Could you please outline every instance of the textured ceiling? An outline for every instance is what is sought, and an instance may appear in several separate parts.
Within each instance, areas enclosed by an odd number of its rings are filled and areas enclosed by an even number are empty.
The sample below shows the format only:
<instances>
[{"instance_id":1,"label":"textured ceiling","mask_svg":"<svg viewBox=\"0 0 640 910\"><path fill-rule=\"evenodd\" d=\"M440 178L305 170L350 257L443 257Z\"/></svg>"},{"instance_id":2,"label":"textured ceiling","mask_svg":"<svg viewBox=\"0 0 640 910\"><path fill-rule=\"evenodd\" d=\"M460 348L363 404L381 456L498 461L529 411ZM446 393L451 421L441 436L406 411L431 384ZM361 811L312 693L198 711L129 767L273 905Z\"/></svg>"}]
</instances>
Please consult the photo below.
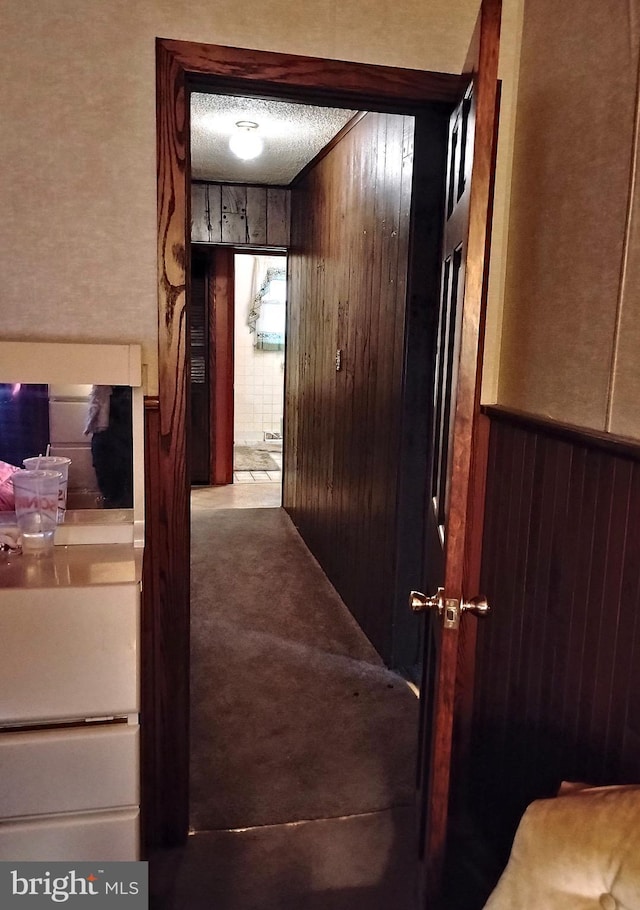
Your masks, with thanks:
<instances>
[{"instance_id":1,"label":"textured ceiling","mask_svg":"<svg viewBox=\"0 0 640 910\"><path fill-rule=\"evenodd\" d=\"M300 104L234 96L194 93L191 97L191 156L192 178L198 180L277 185L288 185L300 171L340 130L357 113L352 110L317 107ZM258 158L248 161L239 160L230 152L228 143L237 121L248 120L258 123L258 132L264 142L264 150Z\"/></svg>"}]
</instances>

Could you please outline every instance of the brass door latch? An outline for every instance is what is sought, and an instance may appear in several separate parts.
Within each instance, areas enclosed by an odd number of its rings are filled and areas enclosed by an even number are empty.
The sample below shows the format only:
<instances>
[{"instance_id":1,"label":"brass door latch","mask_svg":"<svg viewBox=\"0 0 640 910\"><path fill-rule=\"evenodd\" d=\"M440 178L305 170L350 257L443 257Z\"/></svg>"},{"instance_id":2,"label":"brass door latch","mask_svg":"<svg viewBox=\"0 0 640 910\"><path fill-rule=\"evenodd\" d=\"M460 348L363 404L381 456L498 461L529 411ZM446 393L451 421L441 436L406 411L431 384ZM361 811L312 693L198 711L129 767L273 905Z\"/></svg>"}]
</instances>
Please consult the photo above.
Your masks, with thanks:
<instances>
[{"instance_id":1,"label":"brass door latch","mask_svg":"<svg viewBox=\"0 0 640 910\"><path fill-rule=\"evenodd\" d=\"M443 619L443 625L445 629L458 629L462 613L469 612L477 616L483 616L490 612L490 607L485 596L477 595L467 601L444 597L444 588L439 587L435 595L429 596L417 591L410 591L410 605L413 612L420 613L434 608Z\"/></svg>"}]
</instances>

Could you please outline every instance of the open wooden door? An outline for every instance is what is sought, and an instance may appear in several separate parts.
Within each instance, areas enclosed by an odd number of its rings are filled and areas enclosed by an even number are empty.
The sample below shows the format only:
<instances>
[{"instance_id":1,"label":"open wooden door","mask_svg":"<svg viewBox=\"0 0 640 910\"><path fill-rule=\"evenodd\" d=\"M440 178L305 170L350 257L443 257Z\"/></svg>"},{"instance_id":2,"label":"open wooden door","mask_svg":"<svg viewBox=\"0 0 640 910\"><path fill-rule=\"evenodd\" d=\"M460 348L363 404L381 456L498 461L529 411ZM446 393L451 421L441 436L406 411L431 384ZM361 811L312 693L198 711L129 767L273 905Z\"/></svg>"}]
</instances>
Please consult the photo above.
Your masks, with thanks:
<instances>
[{"instance_id":1,"label":"open wooden door","mask_svg":"<svg viewBox=\"0 0 640 910\"><path fill-rule=\"evenodd\" d=\"M477 595L486 447L479 416L479 403L497 113L497 71L501 0L483 0L470 56L473 78L450 119L441 289L435 381L431 481L428 491L425 585L429 596L412 592L412 608L427 611L421 706L421 745L419 762L420 848L422 863L422 905L431 910L443 906L443 879L452 816L461 782L464 759L464 734L472 693L476 619L464 614L487 610L473 595Z\"/></svg>"}]
</instances>

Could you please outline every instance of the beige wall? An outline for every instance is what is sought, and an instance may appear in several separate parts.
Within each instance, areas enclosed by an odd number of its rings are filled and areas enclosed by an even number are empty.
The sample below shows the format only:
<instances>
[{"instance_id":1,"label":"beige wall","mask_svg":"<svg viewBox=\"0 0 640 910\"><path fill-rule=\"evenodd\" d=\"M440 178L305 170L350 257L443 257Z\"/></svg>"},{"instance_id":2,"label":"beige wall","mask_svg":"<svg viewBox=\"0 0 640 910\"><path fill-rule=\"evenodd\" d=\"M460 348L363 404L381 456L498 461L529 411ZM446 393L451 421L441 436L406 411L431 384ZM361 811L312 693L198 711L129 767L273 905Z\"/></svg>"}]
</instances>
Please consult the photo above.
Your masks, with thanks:
<instances>
[{"instance_id":1,"label":"beige wall","mask_svg":"<svg viewBox=\"0 0 640 910\"><path fill-rule=\"evenodd\" d=\"M0 0L0 56L4 70L0 100L0 157L4 176L0 197L0 272L2 276L2 336L11 339L141 342L149 369L146 388L149 393L156 389L155 92L154 38L159 36L443 71L460 71L477 12L478 0L399 0L394 4L381 0L316 0L312 3L277 0L192 0L190 4L159 0ZM509 23L522 0L505 0L505 21ZM511 65L513 39L506 33L504 59ZM508 97L511 73L502 65Z\"/></svg>"},{"instance_id":2,"label":"beige wall","mask_svg":"<svg viewBox=\"0 0 640 910\"><path fill-rule=\"evenodd\" d=\"M630 246L627 221L636 101L640 8L638 0L629 3L577 0L559 4L553 0L526 0L517 104L499 392L500 404L578 425L640 437L640 410L637 406L640 378L637 353L640 339L640 257L637 209ZM628 264L625 280L621 281L625 256Z\"/></svg>"},{"instance_id":3,"label":"beige wall","mask_svg":"<svg viewBox=\"0 0 640 910\"><path fill-rule=\"evenodd\" d=\"M636 112L633 165L630 186L630 208L627 226L627 241L621 275L621 288L614 362L611 380L611 396L607 429L618 434L640 439L640 219L640 105ZM640 74L639 70L639 97L640 93Z\"/></svg>"}]
</instances>

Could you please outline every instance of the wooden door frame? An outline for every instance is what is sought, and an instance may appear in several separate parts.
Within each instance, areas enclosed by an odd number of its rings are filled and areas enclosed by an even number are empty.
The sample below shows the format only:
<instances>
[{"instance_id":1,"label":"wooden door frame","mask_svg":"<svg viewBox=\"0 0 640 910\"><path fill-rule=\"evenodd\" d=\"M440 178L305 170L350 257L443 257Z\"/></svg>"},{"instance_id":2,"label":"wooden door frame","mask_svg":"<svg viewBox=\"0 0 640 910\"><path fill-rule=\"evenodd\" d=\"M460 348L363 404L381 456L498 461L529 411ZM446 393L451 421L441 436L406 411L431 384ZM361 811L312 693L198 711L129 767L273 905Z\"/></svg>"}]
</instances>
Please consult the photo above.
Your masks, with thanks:
<instances>
[{"instance_id":1,"label":"wooden door frame","mask_svg":"<svg viewBox=\"0 0 640 910\"><path fill-rule=\"evenodd\" d=\"M170 40L156 39L158 270L158 399L150 402L146 432L147 456L147 534L143 604L143 741L144 815L147 846L180 844L187 838L189 815L188 786L189 760L189 561L190 557L188 443L188 357L186 303L190 252L190 122L189 99L192 87L298 101L412 114L428 103L441 102L452 105L459 99L464 81L461 76Z\"/></svg>"},{"instance_id":2,"label":"wooden door frame","mask_svg":"<svg viewBox=\"0 0 640 910\"><path fill-rule=\"evenodd\" d=\"M215 245L210 251L210 269L208 287L209 321L210 429L210 482L214 485L225 485L233 482L234 394L234 360L235 282L234 249Z\"/></svg>"},{"instance_id":3,"label":"wooden door frame","mask_svg":"<svg viewBox=\"0 0 640 910\"><path fill-rule=\"evenodd\" d=\"M240 255L256 255L287 258L289 252L276 247L246 247L215 244L209 246L208 304L210 313L208 347L209 352L210 404L209 418L210 485L227 485L233 483L233 462L235 398L234 388L235 356L235 256Z\"/></svg>"}]
</instances>

